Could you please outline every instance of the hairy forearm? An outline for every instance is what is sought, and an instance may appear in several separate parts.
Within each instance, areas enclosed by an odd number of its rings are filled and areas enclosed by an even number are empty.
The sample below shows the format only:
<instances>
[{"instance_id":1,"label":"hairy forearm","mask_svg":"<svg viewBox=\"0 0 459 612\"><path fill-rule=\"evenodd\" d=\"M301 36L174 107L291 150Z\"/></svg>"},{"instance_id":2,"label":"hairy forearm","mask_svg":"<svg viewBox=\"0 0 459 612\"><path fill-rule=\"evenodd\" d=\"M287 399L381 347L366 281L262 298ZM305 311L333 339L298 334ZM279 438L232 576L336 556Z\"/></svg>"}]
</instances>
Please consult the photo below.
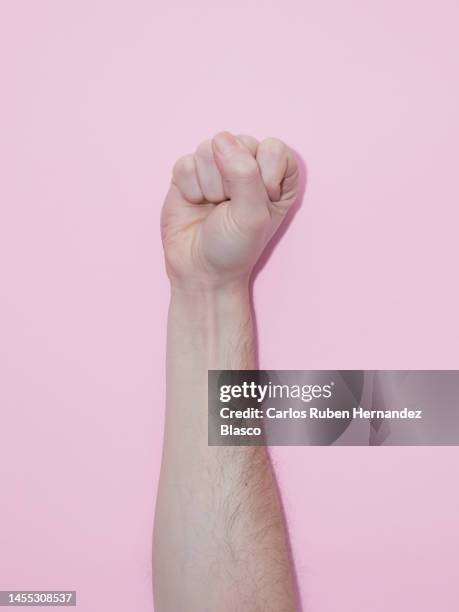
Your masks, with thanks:
<instances>
[{"instance_id":1,"label":"hairy forearm","mask_svg":"<svg viewBox=\"0 0 459 612\"><path fill-rule=\"evenodd\" d=\"M246 283L237 283L219 288L201 290L177 288L172 290L168 327L167 380L167 405L164 450L155 525L154 564L155 600L158 612L206 611L233 612L271 611L290 612L295 609L293 582L282 510L268 453L265 447L209 447L207 443L207 369L252 369L256 368L250 300Z\"/></svg>"}]
</instances>

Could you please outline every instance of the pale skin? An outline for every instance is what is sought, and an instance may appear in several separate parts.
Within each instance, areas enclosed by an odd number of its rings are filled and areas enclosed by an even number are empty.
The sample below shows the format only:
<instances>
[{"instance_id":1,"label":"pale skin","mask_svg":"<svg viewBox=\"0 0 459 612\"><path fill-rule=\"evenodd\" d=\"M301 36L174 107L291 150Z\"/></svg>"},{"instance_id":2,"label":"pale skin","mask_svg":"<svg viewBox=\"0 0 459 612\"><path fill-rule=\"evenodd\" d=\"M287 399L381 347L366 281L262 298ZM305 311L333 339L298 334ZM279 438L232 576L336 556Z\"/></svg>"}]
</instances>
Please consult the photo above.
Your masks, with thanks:
<instances>
[{"instance_id":1,"label":"pale skin","mask_svg":"<svg viewBox=\"0 0 459 612\"><path fill-rule=\"evenodd\" d=\"M249 295L249 283L253 267L298 195L298 166L292 151L281 140L269 138L259 142L255 138L221 132L212 139L201 143L194 154L180 158L174 166L171 184L162 210L161 223L166 265L171 287L167 343L167 398L164 448L155 519L154 542L154 595L156 612L293 612L297 609L292 564L281 503L267 447L223 447L207 446L207 373L209 369L256 369L253 323Z\"/></svg>"}]
</instances>

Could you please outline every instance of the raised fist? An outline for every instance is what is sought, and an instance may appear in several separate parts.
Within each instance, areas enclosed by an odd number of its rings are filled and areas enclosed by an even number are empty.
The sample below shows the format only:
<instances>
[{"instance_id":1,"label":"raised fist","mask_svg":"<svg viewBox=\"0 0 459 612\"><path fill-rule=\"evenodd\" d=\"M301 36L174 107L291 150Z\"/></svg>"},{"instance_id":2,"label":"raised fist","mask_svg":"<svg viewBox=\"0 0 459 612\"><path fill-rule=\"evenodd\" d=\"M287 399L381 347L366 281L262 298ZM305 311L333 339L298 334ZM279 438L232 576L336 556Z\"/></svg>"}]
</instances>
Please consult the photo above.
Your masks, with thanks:
<instances>
[{"instance_id":1,"label":"raised fist","mask_svg":"<svg viewBox=\"0 0 459 612\"><path fill-rule=\"evenodd\" d=\"M293 152L279 139L269 138L260 142L249 136L234 136L227 132L221 132L212 139L202 142L194 153L180 158L174 166L171 184L162 210L161 225L168 274L173 284L201 287L217 287L234 281L247 280L258 258L298 195L298 167Z\"/></svg>"}]
</instances>

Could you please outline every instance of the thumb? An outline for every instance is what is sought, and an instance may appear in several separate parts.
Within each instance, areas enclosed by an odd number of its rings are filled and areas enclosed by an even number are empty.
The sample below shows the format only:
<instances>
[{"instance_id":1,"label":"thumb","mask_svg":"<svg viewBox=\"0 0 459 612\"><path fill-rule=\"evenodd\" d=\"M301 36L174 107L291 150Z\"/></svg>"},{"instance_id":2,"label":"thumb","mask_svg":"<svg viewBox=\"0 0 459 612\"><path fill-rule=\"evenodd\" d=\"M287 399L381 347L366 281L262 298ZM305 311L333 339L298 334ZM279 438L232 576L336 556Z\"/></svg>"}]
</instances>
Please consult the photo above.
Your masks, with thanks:
<instances>
[{"instance_id":1,"label":"thumb","mask_svg":"<svg viewBox=\"0 0 459 612\"><path fill-rule=\"evenodd\" d=\"M231 201L231 207L237 221L243 223L259 217L261 212L265 218L265 212L269 212L268 203L269 199L263 181L257 161L248 149L234 136L228 132L221 132L212 139L212 147L215 161L223 180L225 190Z\"/></svg>"}]
</instances>

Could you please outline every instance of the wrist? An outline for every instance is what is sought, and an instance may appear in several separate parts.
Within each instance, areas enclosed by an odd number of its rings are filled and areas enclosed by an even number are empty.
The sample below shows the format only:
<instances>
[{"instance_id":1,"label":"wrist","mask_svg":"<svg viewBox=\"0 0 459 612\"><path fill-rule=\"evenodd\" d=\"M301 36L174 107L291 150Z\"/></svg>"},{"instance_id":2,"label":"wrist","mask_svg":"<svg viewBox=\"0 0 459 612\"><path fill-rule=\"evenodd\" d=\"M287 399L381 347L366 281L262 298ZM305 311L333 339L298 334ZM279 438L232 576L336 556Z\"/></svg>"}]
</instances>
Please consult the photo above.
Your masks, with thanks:
<instances>
[{"instance_id":1,"label":"wrist","mask_svg":"<svg viewBox=\"0 0 459 612\"><path fill-rule=\"evenodd\" d=\"M171 323L185 333L196 334L196 343L206 345L231 343L235 336L239 335L241 330L251 326L251 302L248 282L239 281L234 283L226 283L219 286L209 286L171 285L171 297L169 313Z\"/></svg>"},{"instance_id":2,"label":"wrist","mask_svg":"<svg viewBox=\"0 0 459 612\"><path fill-rule=\"evenodd\" d=\"M171 290L171 300L176 301L189 301L198 304L215 303L228 304L236 300L245 300L249 299L249 277L227 281L203 283L202 282L186 281L175 282L171 280L170 286Z\"/></svg>"},{"instance_id":3,"label":"wrist","mask_svg":"<svg viewBox=\"0 0 459 612\"><path fill-rule=\"evenodd\" d=\"M200 371L204 376L208 369L252 369L256 367L255 352L253 342L253 325L250 294L248 280L220 284L218 285L172 284L169 314L169 347L181 345L187 341L190 348L190 357L196 377Z\"/></svg>"}]
</instances>

